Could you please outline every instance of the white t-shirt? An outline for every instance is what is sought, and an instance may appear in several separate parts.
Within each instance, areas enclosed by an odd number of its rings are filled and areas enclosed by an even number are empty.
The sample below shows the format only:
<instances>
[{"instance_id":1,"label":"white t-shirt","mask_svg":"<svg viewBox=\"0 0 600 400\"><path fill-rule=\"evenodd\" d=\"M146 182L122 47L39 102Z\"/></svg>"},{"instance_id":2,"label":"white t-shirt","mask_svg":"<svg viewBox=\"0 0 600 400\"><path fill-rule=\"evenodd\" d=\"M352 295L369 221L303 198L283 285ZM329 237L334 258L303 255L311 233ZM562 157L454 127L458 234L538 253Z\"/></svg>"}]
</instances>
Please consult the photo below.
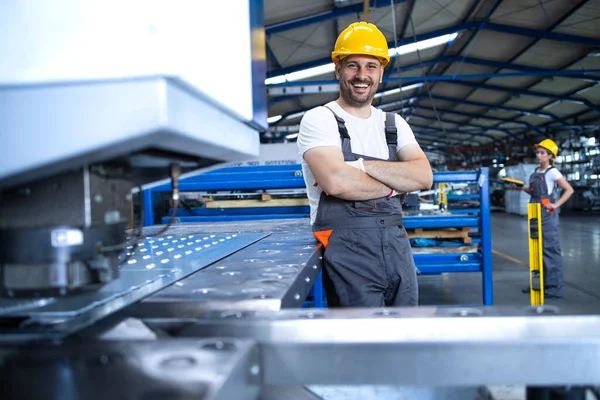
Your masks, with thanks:
<instances>
[{"instance_id":1,"label":"white t-shirt","mask_svg":"<svg viewBox=\"0 0 600 400\"><path fill-rule=\"evenodd\" d=\"M385 135L385 121L386 115L384 111L371 107L371 116L366 119L356 117L343 110L336 102L332 101L326 105L345 121L346 128L351 139L352 152L363 155L384 159L388 159L389 153ZM301 121L297 144L302 158L306 151L316 147L331 146L338 146L341 150L341 140L336 119L331 111L324 107L317 107L306 112ZM302 168L307 187L307 193L310 205L311 225L315 221L318 205L322 190L319 186L314 187L315 179L307 164L303 159ZM418 144L408 123L400 116L396 114L397 140L397 151L409 144Z\"/></svg>"},{"instance_id":2,"label":"white t-shirt","mask_svg":"<svg viewBox=\"0 0 600 400\"><path fill-rule=\"evenodd\" d=\"M546 183L547 185L548 195L551 195L555 186L556 181L562 178L563 178L563 176L561 172L556 168L551 168L545 175ZM543 170L538 169L538 173L543 173L551 167L549 165L549 167Z\"/></svg>"}]
</instances>

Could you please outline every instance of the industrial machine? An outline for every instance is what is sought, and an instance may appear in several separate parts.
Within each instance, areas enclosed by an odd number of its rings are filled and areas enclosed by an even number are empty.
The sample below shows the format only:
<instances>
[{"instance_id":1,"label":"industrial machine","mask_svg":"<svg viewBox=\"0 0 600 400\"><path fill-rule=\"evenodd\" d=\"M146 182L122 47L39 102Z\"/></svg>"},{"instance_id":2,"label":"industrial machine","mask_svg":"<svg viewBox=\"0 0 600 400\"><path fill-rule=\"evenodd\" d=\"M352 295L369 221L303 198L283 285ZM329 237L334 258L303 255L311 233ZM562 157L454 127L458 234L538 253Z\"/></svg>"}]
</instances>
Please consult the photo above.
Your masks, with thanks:
<instances>
[{"instance_id":1,"label":"industrial machine","mask_svg":"<svg viewBox=\"0 0 600 400\"><path fill-rule=\"evenodd\" d=\"M262 18L262 8L255 10L246 4L231 23L236 25L209 23L198 24L191 18L199 12L215 11L187 2L169 12L164 5L133 1L115 10L114 5L86 4L65 0L55 4L39 2L1 6L0 55L4 61L0 67L0 131L2 146L0 162L0 242L1 286L4 296L25 296L62 295L108 283L118 277L119 257L129 244L124 232L131 220L131 190L168 177L175 186L182 174L228 161L242 160L258 154L259 139L256 130L266 125L265 100L257 101L264 81L264 48L254 39ZM248 76L228 78L237 95L226 106L218 88L203 78L210 68L204 59L187 51L201 37L211 37L213 42L200 49L203 57L210 56L237 30L247 42L239 45ZM108 22L112 26L108 34L104 27ZM173 201L177 203L177 194L174 190Z\"/></svg>"},{"instance_id":2,"label":"industrial machine","mask_svg":"<svg viewBox=\"0 0 600 400\"><path fill-rule=\"evenodd\" d=\"M322 268L321 250L304 219L176 224L170 218L165 225L141 228L131 224L132 193L169 182L173 210L177 210L181 177L258 155L258 133L266 124L264 36L261 1L212 2L102 1L56 0L0 3L0 395L1 399L238 399L310 397L304 385L379 384L460 389L456 398L477 398L483 385L512 384L541 386L570 385L561 391L569 395L600 381L600 320L593 309L563 310L549 306L529 308L459 307L368 310L309 310L300 308Z\"/></svg>"}]
</instances>

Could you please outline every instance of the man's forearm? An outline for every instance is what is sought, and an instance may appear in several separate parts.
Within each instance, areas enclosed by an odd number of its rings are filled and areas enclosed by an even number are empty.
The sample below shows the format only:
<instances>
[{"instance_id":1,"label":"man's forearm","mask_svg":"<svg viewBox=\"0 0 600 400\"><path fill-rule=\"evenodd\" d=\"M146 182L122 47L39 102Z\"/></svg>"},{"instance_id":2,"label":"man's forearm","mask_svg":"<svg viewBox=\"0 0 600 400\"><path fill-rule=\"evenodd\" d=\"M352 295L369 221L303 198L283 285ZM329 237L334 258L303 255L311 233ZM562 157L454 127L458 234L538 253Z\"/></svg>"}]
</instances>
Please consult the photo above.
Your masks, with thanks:
<instances>
[{"instance_id":1,"label":"man's forearm","mask_svg":"<svg viewBox=\"0 0 600 400\"><path fill-rule=\"evenodd\" d=\"M364 161L365 170L368 175L387 186L399 192L409 192L428 189L432 186L433 176L429 162L425 159L418 159L420 160L395 162L383 161Z\"/></svg>"},{"instance_id":2,"label":"man's forearm","mask_svg":"<svg viewBox=\"0 0 600 400\"><path fill-rule=\"evenodd\" d=\"M389 195L391 188L382 183L356 168L348 166L345 166L337 171L334 178L331 182L328 182L327 189L323 187L324 193L346 200L353 200L357 201L377 199Z\"/></svg>"}]
</instances>

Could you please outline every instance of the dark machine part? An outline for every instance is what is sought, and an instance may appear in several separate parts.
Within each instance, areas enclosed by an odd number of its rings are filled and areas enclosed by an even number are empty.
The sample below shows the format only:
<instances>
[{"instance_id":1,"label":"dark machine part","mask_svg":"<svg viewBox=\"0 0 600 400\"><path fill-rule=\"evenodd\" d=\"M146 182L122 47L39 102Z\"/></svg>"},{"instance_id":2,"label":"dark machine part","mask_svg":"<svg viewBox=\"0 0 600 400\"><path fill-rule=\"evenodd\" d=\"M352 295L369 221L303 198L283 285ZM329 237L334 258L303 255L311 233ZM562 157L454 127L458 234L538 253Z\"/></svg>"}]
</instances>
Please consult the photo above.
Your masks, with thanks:
<instances>
[{"instance_id":1,"label":"dark machine part","mask_svg":"<svg viewBox=\"0 0 600 400\"><path fill-rule=\"evenodd\" d=\"M404 204L403 206L405 210L419 210L420 206L420 202L419 195L415 193L407 193L404 197Z\"/></svg>"},{"instance_id":2,"label":"dark machine part","mask_svg":"<svg viewBox=\"0 0 600 400\"><path fill-rule=\"evenodd\" d=\"M131 191L133 184L127 179L125 170L120 167L100 166L86 167L81 169L0 192L0 287L3 296L22 296L63 295L82 288L93 288L111 281L118 276L119 257L127 246L125 232L132 215Z\"/></svg>"}]
</instances>

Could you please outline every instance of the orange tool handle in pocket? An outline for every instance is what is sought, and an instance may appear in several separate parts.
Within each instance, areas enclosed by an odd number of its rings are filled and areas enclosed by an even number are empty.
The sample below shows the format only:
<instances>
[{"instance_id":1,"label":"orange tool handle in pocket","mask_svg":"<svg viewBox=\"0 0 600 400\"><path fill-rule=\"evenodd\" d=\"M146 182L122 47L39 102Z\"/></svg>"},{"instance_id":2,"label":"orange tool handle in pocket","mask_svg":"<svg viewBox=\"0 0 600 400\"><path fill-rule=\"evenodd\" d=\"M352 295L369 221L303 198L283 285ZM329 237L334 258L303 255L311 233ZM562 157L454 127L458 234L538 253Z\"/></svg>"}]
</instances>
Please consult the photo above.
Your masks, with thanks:
<instances>
[{"instance_id":1,"label":"orange tool handle in pocket","mask_svg":"<svg viewBox=\"0 0 600 400\"><path fill-rule=\"evenodd\" d=\"M314 237L321 243L326 247L327 247L329 240L330 237L333 231L334 230L324 230L326 231L321 231L313 232Z\"/></svg>"}]
</instances>

